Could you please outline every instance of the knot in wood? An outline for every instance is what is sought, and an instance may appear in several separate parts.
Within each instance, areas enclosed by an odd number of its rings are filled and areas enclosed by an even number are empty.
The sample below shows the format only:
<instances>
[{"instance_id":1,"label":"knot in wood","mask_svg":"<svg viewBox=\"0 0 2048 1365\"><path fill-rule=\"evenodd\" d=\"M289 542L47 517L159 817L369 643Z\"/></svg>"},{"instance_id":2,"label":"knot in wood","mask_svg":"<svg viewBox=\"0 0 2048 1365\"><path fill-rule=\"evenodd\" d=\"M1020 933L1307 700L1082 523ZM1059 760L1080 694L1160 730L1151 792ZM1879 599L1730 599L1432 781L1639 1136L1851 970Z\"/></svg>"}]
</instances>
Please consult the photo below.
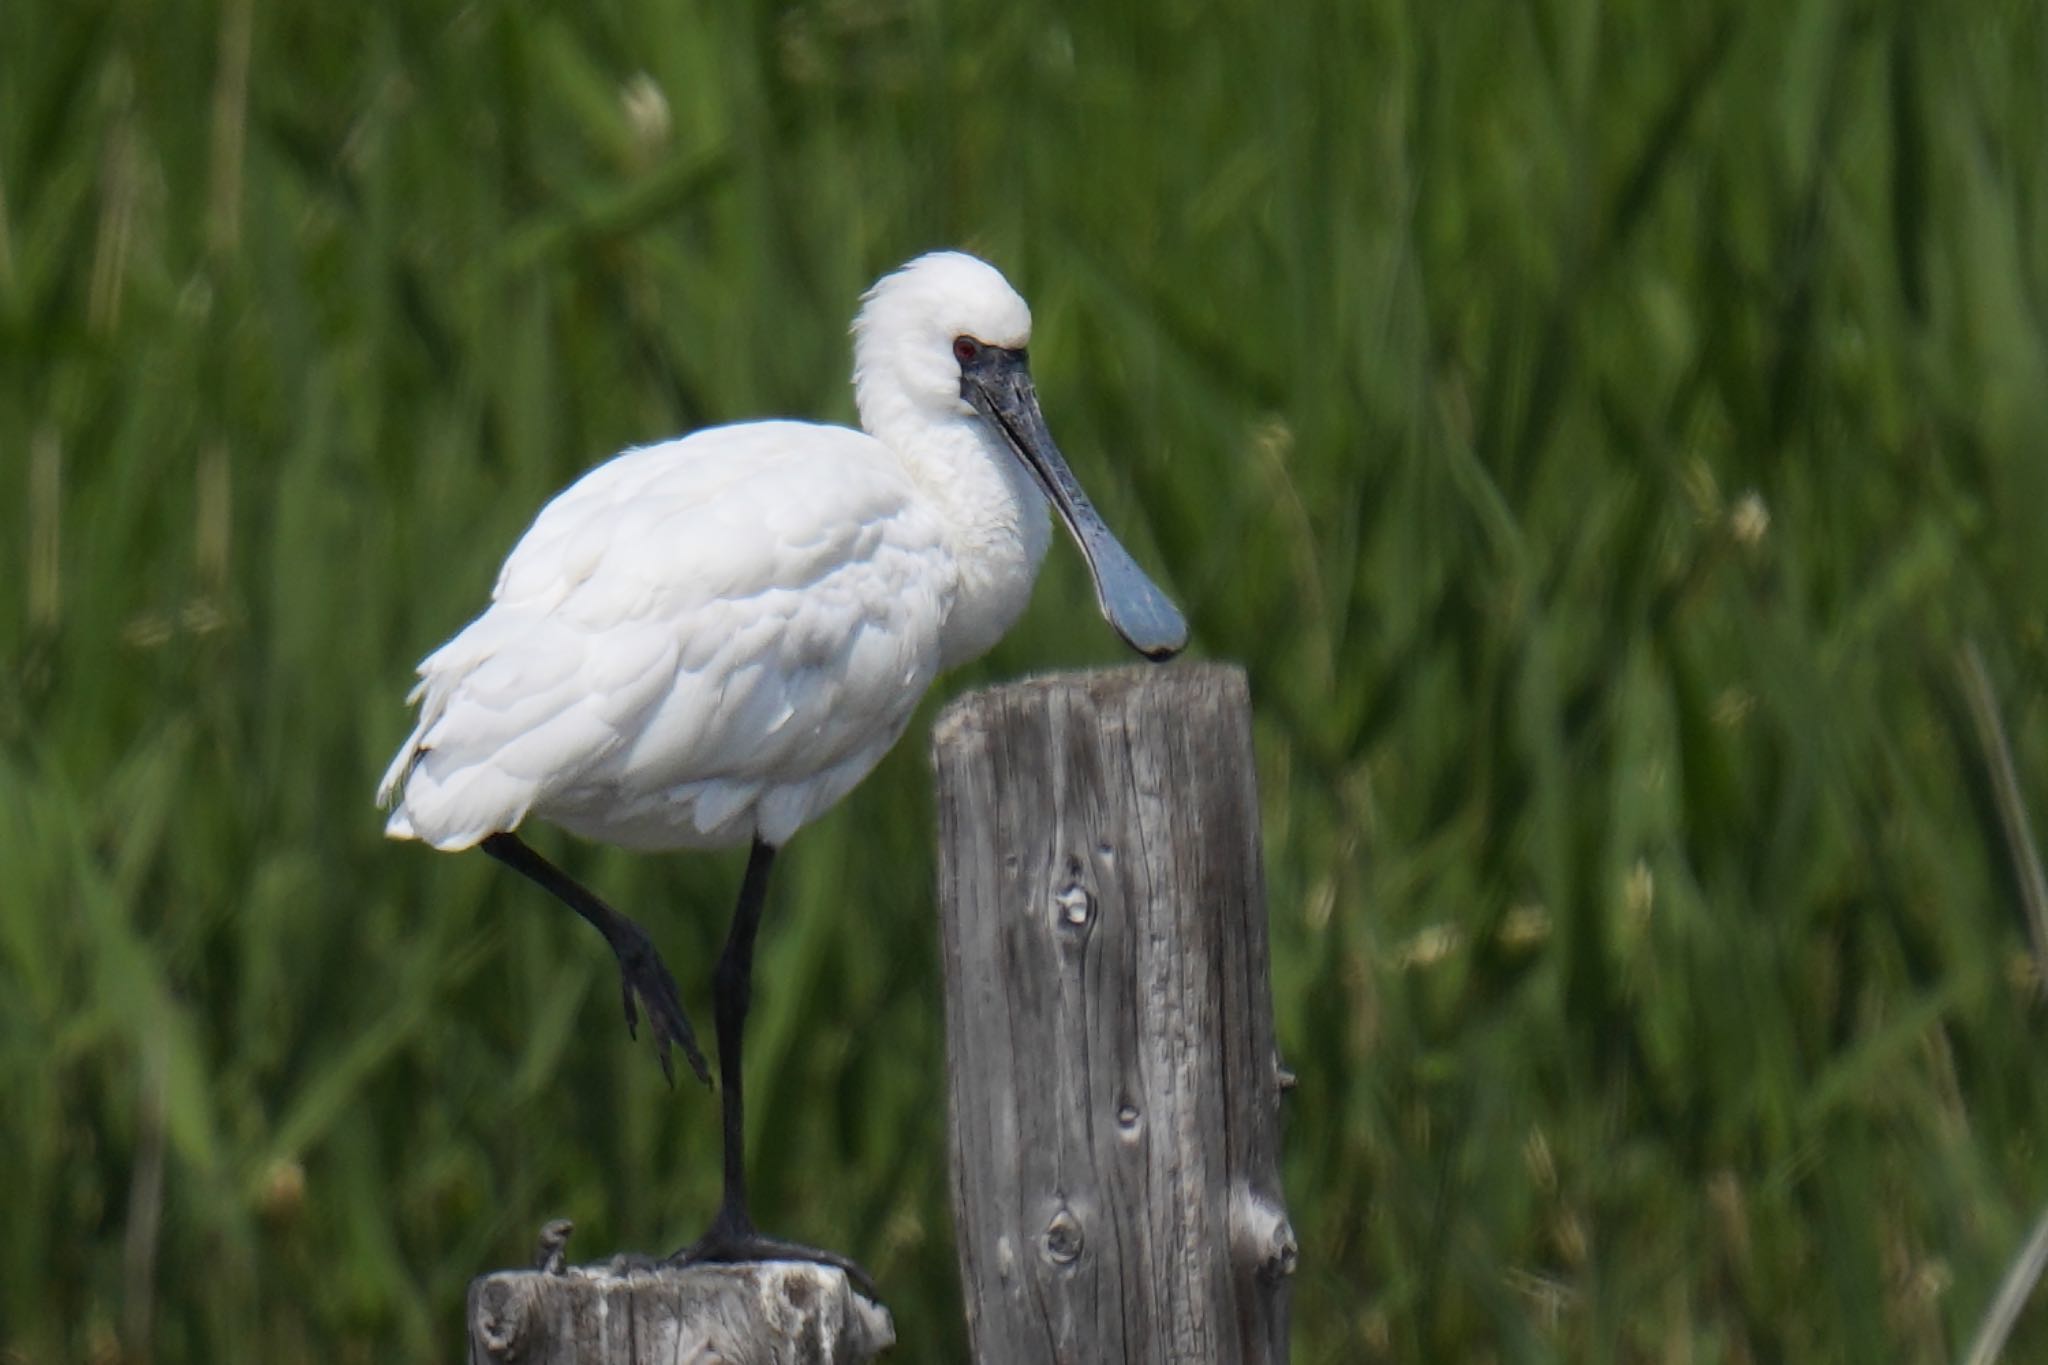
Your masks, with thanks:
<instances>
[{"instance_id":1,"label":"knot in wood","mask_svg":"<svg viewBox=\"0 0 2048 1365\"><path fill-rule=\"evenodd\" d=\"M1135 1139L1140 1133L1142 1121L1142 1113L1136 1104L1127 1098L1120 1104L1116 1113L1116 1121L1121 1135L1126 1141Z\"/></svg>"},{"instance_id":2,"label":"knot in wood","mask_svg":"<svg viewBox=\"0 0 2048 1365\"><path fill-rule=\"evenodd\" d=\"M472 1317L472 1332L476 1342L492 1360L506 1361L515 1360L528 1333L529 1321L535 1302L534 1292L526 1283L516 1280L489 1283Z\"/></svg>"},{"instance_id":3,"label":"knot in wood","mask_svg":"<svg viewBox=\"0 0 2048 1365\"><path fill-rule=\"evenodd\" d=\"M1064 925L1078 928L1086 925L1091 917L1093 909L1093 897L1079 881L1071 881L1055 894L1054 901L1060 919Z\"/></svg>"},{"instance_id":4,"label":"knot in wood","mask_svg":"<svg viewBox=\"0 0 2048 1365\"><path fill-rule=\"evenodd\" d=\"M1247 1189L1240 1189L1233 1202L1231 1217L1234 1248L1238 1256L1250 1262L1259 1278L1270 1282L1294 1274L1298 1261L1298 1242L1284 1208L1277 1202Z\"/></svg>"},{"instance_id":5,"label":"knot in wood","mask_svg":"<svg viewBox=\"0 0 2048 1365\"><path fill-rule=\"evenodd\" d=\"M1073 1264L1082 1253L1085 1239L1080 1222L1066 1206L1062 1205L1051 1218L1042 1239L1042 1252L1049 1262L1061 1266Z\"/></svg>"}]
</instances>

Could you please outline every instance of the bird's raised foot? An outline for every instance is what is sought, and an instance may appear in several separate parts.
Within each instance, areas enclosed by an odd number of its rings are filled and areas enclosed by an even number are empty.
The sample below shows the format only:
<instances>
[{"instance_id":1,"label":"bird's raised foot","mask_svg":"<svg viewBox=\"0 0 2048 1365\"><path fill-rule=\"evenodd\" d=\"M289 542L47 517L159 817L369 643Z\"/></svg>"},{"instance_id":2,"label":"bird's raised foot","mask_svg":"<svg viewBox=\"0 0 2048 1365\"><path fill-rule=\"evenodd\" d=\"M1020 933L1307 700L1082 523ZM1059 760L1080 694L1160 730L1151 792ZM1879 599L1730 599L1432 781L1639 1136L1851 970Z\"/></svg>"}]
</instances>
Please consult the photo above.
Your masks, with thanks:
<instances>
[{"instance_id":1,"label":"bird's raised foot","mask_svg":"<svg viewBox=\"0 0 2048 1365\"><path fill-rule=\"evenodd\" d=\"M681 1003L675 980L649 939L627 920L627 931L612 942L620 969L623 1010L629 1034L637 1040L639 1019L635 997L646 1009L660 1065L671 1087L675 1078L670 1053L671 1044L680 1047L699 1081L711 1085L710 1071Z\"/></svg>"},{"instance_id":2,"label":"bird's raised foot","mask_svg":"<svg viewBox=\"0 0 2048 1365\"><path fill-rule=\"evenodd\" d=\"M879 1298L874 1282L865 1270L849 1257L827 1250L764 1236L743 1219L730 1219L723 1213L703 1236L671 1255L664 1264L684 1268L695 1265L797 1261L831 1266L844 1272L862 1294L873 1301Z\"/></svg>"}]
</instances>

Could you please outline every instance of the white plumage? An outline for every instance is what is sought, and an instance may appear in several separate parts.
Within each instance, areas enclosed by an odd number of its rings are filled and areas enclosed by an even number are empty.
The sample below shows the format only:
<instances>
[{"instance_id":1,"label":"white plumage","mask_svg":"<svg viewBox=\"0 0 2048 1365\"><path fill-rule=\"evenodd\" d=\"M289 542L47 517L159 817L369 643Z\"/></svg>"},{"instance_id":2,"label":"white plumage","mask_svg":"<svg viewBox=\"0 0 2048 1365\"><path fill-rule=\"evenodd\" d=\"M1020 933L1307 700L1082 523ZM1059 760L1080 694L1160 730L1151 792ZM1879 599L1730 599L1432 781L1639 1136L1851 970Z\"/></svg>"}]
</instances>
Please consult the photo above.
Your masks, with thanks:
<instances>
[{"instance_id":1,"label":"white plumage","mask_svg":"<svg viewBox=\"0 0 2048 1365\"><path fill-rule=\"evenodd\" d=\"M777 846L849 791L893 745L937 672L987 650L1021 612L1050 537L1045 494L1050 490L1096 568L1103 609L1140 650L1159 655L1179 647L1178 618L1127 625L1164 605L1073 490L1074 508L1024 431L1038 415L1022 359L1031 324L1027 305L990 265L955 252L916 259L869 291L856 324L856 392L864 431L783 420L734 424L624 453L592 470L545 507L503 565L488 610L420 664L417 725L387 770L377 796L391 808L386 834L461 850L535 815L591 838L640 849L721 846L755 840ZM994 394L1014 369L1019 398Z\"/></svg>"},{"instance_id":2,"label":"white plumage","mask_svg":"<svg viewBox=\"0 0 2048 1365\"><path fill-rule=\"evenodd\" d=\"M869 291L856 321L855 390L864 431L780 420L731 425L625 453L591 471L546 506L506 560L486 611L419 666L418 721L379 786L389 835L451 851L476 846L546 889L601 933L619 961L622 1011L631 1030L645 1009L665 1074L675 1045L702 1079L710 1075L672 977L645 931L548 862L512 832L530 815L614 844L650 850L752 842L738 902L713 978L722 1095L725 1195L707 1232L671 1257L676 1264L799 1257L839 1266L869 1286L858 1266L841 1254L761 1236L747 1207L741 1053L756 937L776 848L861 781L896 740L937 672L989 649L1022 611L1049 541L1048 499L1088 558L1103 614L1140 653L1166 658L1185 643L1186 623L1103 527L1047 433L1026 363L1030 311L992 266L955 252L919 257Z\"/></svg>"}]
</instances>

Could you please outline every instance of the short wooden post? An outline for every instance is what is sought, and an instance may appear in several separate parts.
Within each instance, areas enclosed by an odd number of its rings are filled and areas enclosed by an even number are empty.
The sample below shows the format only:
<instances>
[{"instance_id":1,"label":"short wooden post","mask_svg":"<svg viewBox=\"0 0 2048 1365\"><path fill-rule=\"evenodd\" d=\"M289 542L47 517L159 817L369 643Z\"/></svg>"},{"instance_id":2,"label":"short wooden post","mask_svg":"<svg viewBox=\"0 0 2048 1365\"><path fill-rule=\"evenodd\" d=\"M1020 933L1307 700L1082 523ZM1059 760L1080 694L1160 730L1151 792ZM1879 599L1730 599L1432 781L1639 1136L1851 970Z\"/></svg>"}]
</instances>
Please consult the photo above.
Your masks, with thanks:
<instances>
[{"instance_id":1,"label":"short wooden post","mask_svg":"<svg viewBox=\"0 0 2048 1365\"><path fill-rule=\"evenodd\" d=\"M558 1257L543 1269L499 1272L473 1279L468 1295L470 1365L792 1365L866 1365L895 1342L888 1312L859 1294L839 1269L793 1262L694 1267L562 1266Z\"/></svg>"},{"instance_id":2,"label":"short wooden post","mask_svg":"<svg viewBox=\"0 0 2048 1365\"><path fill-rule=\"evenodd\" d=\"M1288 1080L1275 1051L1248 689L1241 669L1187 664L1038 679L965 697L946 710L935 731L954 1201L971 1340L977 1365L1185 1362L1274 1365L1287 1358L1286 1283L1297 1254L1278 1179L1278 1103Z\"/></svg>"}]
</instances>

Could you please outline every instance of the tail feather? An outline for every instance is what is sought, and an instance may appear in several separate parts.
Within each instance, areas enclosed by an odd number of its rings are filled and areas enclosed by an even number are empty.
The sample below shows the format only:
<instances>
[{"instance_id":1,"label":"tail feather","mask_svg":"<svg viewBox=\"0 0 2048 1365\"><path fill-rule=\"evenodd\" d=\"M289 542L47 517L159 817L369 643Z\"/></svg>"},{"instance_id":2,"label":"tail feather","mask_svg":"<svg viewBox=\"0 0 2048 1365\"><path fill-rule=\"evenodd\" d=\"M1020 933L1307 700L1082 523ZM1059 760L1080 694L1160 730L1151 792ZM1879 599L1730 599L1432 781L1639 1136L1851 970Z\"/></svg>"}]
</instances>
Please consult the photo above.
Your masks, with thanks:
<instances>
[{"instance_id":1,"label":"tail feather","mask_svg":"<svg viewBox=\"0 0 2048 1365\"><path fill-rule=\"evenodd\" d=\"M460 765L445 773L436 769L434 749L420 750L386 825L386 837L420 840L441 851L456 851L473 846L491 834L516 829L527 813L538 792L534 783L509 776L489 763Z\"/></svg>"},{"instance_id":2,"label":"tail feather","mask_svg":"<svg viewBox=\"0 0 2048 1365\"><path fill-rule=\"evenodd\" d=\"M404 743L383 775L376 792L376 805L381 809L390 809L401 797L401 792L421 754L421 742L427 724L422 720ZM391 837L407 837L402 835L395 835Z\"/></svg>"}]
</instances>

